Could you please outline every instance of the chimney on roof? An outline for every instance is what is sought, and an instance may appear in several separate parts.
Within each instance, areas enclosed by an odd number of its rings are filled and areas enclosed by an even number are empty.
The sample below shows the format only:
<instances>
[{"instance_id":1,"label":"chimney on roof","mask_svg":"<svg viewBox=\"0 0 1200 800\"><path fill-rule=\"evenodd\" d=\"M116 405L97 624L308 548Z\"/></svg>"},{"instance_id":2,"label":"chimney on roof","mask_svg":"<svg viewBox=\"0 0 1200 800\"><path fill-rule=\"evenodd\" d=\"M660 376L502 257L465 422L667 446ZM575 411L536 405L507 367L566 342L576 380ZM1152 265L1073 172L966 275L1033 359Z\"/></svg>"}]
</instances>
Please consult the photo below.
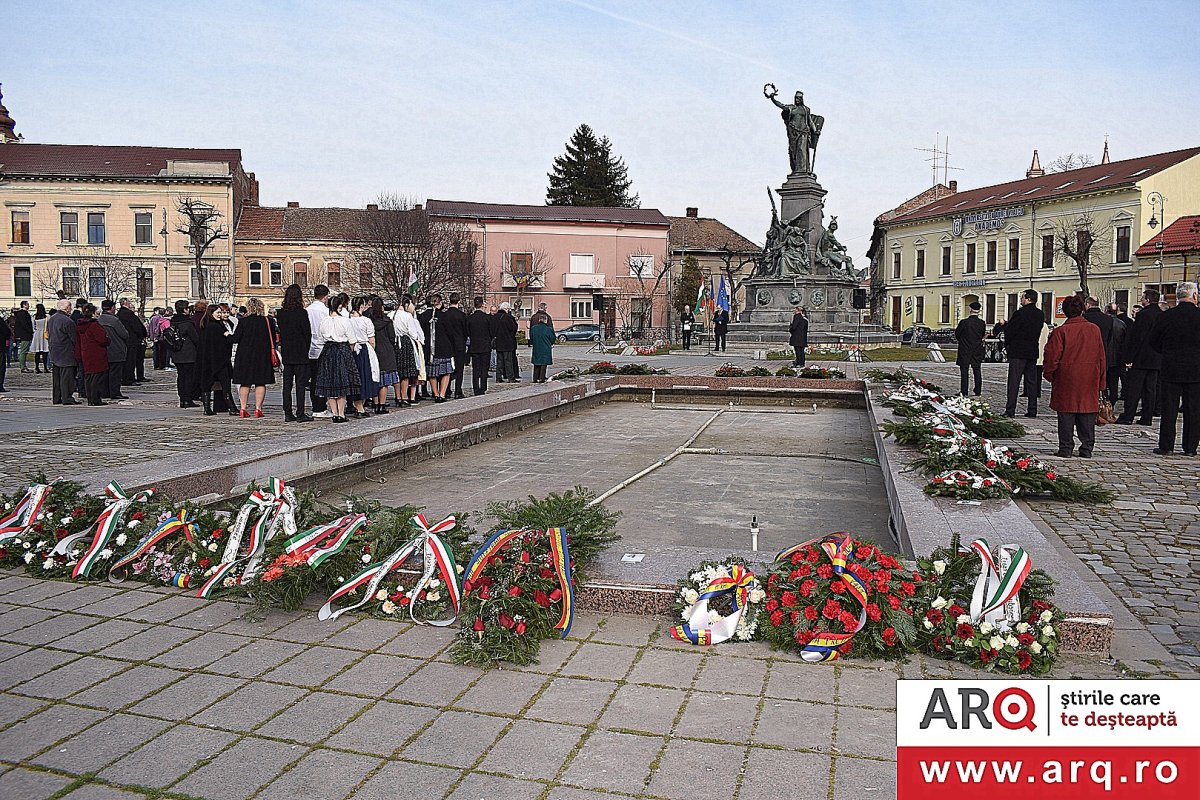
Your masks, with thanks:
<instances>
[{"instance_id":1,"label":"chimney on roof","mask_svg":"<svg viewBox=\"0 0 1200 800\"><path fill-rule=\"evenodd\" d=\"M15 121L9 114L2 102L2 92L0 92L0 144L19 141L24 138L15 133Z\"/></svg>"},{"instance_id":2,"label":"chimney on roof","mask_svg":"<svg viewBox=\"0 0 1200 800\"><path fill-rule=\"evenodd\" d=\"M366 211L378 211L380 207L376 204L366 204Z\"/></svg>"},{"instance_id":3,"label":"chimney on roof","mask_svg":"<svg viewBox=\"0 0 1200 800\"><path fill-rule=\"evenodd\" d=\"M257 206L260 204L259 197L259 184L254 172L246 173L248 184L248 194L245 202L250 205Z\"/></svg>"},{"instance_id":4,"label":"chimney on roof","mask_svg":"<svg viewBox=\"0 0 1200 800\"><path fill-rule=\"evenodd\" d=\"M949 180L949 191L952 193L956 193L958 187L957 180Z\"/></svg>"},{"instance_id":5,"label":"chimney on roof","mask_svg":"<svg viewBox=\"0 0 1200 800\"><path fill-rule=\"evenodd\" d=\"M1029 178L1041 177L1045 175L1045 171L1041 166L1038 152L1035 148L1033 155L1031 166L1026 173L1026 177Z\"/></svg>"},{"instance_id":6,"label":"chimney on roof","mask_svg":"<svg viewBox=\"0 0 1200 800\"><path fill-rule=\"evenodd\" d=\"M698 207L686 207L686 216L689 218L698 218Z\"/></svg>"},{"instance_id":7,"label":"chimney on roof","mask_svg":"<svg viewBox=\"0 0 1200 800\"><path fill-rule=\"evenodd\" d=\"M424 205L419 203L414 205L413 210L417 212L421 212L424 210L423 206Z\"/></svg>"},{"instance_id":8,"label":"chimney on roof","mask_svg":"<svg viewBox=\"0 0 1200 800\"><path fill-rule=\"evenodd\" d=\"M1107 135L1105 138L1102 158L1100 164L1109 164L1111 161L1109 152L1108 139Z\"/></svg>"},{"instance_id":9,"label":"chimney on roof","mask_svg":"<svg viewBox=\"0 0 1200 800\"><path fill-rule=\"evenodd\" d=\"M298 201L287 201L287 208L299 208L300 206Z\"/></svg>"}]
</instances>

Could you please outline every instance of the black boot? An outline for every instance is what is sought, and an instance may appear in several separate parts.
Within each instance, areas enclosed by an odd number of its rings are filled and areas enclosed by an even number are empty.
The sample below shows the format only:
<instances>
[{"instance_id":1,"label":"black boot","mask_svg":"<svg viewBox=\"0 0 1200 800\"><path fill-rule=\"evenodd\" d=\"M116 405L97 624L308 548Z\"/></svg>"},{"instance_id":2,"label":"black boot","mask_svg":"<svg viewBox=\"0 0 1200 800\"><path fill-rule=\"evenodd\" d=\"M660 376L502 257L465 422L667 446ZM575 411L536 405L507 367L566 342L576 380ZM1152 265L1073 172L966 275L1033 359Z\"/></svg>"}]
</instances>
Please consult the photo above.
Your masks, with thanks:
<instances>
[{"instance_id":1,"label":"black boot","mask_svg":"<svg viewBox=\"0 0 1200 800\"><path fill-rule=\"evenodd\" d=\"M214 415L212 404L212 392L203 392L201 398L201 400L205 415L210 416Z\"/></svg>"},{"instance_id":2,"label":"black boot","mask_svg":"<svg viewBox=\"0 0 1200 800\"><path fill-rule=\"evenodd\" d=\"M1024 415L1029 418L1036 418L1038 411L1038 404L1036 398L1030 398L1027 413Z\"/></svg>"}]
</instances>

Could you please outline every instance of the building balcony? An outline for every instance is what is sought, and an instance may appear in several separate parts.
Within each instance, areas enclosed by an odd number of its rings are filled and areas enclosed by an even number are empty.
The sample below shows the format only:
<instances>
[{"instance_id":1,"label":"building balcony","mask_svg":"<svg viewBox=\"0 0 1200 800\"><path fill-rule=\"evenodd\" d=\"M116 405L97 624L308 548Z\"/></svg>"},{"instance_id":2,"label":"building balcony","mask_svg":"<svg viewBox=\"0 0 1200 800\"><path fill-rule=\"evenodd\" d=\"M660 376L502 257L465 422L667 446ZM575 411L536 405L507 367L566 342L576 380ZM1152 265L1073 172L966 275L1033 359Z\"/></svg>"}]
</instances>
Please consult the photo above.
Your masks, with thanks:
<instances>
[{"instance_id":1,"label":"building balcony","mask_svg":"<svg viewBox=\"0 0 1200 800\"><path fill-rule=\"evenodd\" d=\"M519 276L516 276L511 273L506 272L501 274L501 289L515 289L519 288ZM530 290L545 289L545 275L539 275L529 278L524 288Z\"/></svg>"},{"instance_id":2,"label":"building balcony","mask_svg":"<svg viewBox=\"0 0 1200 800\"><path fill-rule=\"evenodd\" d=\"M563 290L589 289L605 289L605 275L602 273L563 273Z\"/></svg>"}]
</instances>

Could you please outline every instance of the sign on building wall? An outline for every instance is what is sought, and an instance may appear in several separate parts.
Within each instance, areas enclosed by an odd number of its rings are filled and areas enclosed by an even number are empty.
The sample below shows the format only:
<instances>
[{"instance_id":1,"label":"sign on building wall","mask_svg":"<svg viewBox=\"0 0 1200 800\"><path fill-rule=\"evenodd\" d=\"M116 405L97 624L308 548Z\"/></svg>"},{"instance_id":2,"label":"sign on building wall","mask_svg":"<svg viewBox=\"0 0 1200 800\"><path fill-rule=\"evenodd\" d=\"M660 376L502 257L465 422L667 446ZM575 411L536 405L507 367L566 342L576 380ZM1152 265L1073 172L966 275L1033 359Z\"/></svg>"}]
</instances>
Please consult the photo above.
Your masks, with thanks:
<instances>
[{"instance_id":1,"label":"sign on building wall","mask_svg":"<svg viewBox=\"0 0 1200 800\"><path fill-rule=\"evenodd\" d=\"M1025 215L1025 208L1020 206L976 212L952 220L952 228L954 236L961 236L966 225L973 225L974 231L981 232L1000 229L1008 219Z\"/></svg>"}]
</instances>

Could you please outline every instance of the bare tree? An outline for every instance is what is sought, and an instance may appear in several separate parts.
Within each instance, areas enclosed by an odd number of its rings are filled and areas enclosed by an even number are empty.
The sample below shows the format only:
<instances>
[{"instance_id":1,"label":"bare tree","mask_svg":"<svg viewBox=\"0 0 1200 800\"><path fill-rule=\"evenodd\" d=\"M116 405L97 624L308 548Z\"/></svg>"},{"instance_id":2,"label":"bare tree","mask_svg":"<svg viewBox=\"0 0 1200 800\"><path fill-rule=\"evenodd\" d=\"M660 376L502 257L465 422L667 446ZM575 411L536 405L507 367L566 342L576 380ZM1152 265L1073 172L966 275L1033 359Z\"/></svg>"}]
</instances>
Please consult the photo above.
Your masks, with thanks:
<instances>
[{"instance_id":1,"label":"bare tree","mask_svg":"<svg viewBox=\"0 0 1200 800\"><path fill-rule=\"evenodd\" d=\"M519 318L527 295L533 290L545 288L545 278L553 265L552 258L544 248L529 243L521 250L508 251L500 254L499 272L501 276L501 289L515 289L515 296L513 314Z\"/></svg>"},{"instance_id":2,"label":"bare tree","mask_svg":"<svg viewBox=\"0 0 1200 800\"><path fill-rule=\"evenodd\" d=\"M1077 153L1071 152L1051 160L1047 165L1050 172L1055 173L1067 171L1091 166L1096 163L1093 155L1084 153Z\"/></svg>"},{"instance_id":3,"label":"bare tree","mask_svg":"<svg viewBox=\"0 0 1200 800\"><path fill-rule=\"evenodd\" d=\"M623 326L640 330L653 326L653 319L658 297L666 298L663 286L673 265L670 259L661 259L649 253L638 251L630 255L628 276L619 273L613 284L617 292L613 295L618 315L622 317Z\"/></svg>"},{"instance_id":4,"label":"bare tree","mask_svg":"<svg viewBox=\"0 0 1200 800\"><path fill-rule=\"evenodd\" d=\"M740 310L737 295L745 280L753 274L755 266L761 256L760 252L739 251L735 250L726 243L720 247L717 257L721 262L720 269L725 278L731 306L730 311L731 317L736 317Z\"/></svg>"},{"instance_id":5,"label":"bare tree","mask_svg":"<svg viewBox=\"0 0 1200 800\"><path fill-rule=\"evenodd\" d=\"M222 215L215 207L191 197L178 199L177 210L182 218L175 231L187 236L193 257L196 280L197 297L203 299L207 297L208 290L204 260L205 256L216 241L229 238L228 228L221 222Z\"/></svg>"},{"instance_id":6,"label":"bare tree","mask_svg":"<svg viewBox=\"0 0 1200 800\"><path fill-rule=\"evenodd\" d=\"M1097 221L1095 212L1087 209L1073 218L1065 217L1060 221L1054 235L1055 254L1064 256L1071 261L1079 277L1080 289L1085 296L1089 293L1089 278L1093 271L1108 262L1105 253L1109 250L1110 236L1108 228Z\"/></svg>"},{"instance_id":7,"label":"bare tree","mask_svg":"<svg viewBox=\"0 0 1200 800\"><path fill-rule=\"evenodd\" d=\"M52 294L58 296L60 292L65 296L90 296L92 273L103 274L103 296L113 299L140 296L139 264L134 260L114 254L107 245L72 247L67 256L54 264L40 267L34 278L35 283L43 296ZM64 274L64 268L75 272L69 279Z\"/></svg>"}]
</instances>

